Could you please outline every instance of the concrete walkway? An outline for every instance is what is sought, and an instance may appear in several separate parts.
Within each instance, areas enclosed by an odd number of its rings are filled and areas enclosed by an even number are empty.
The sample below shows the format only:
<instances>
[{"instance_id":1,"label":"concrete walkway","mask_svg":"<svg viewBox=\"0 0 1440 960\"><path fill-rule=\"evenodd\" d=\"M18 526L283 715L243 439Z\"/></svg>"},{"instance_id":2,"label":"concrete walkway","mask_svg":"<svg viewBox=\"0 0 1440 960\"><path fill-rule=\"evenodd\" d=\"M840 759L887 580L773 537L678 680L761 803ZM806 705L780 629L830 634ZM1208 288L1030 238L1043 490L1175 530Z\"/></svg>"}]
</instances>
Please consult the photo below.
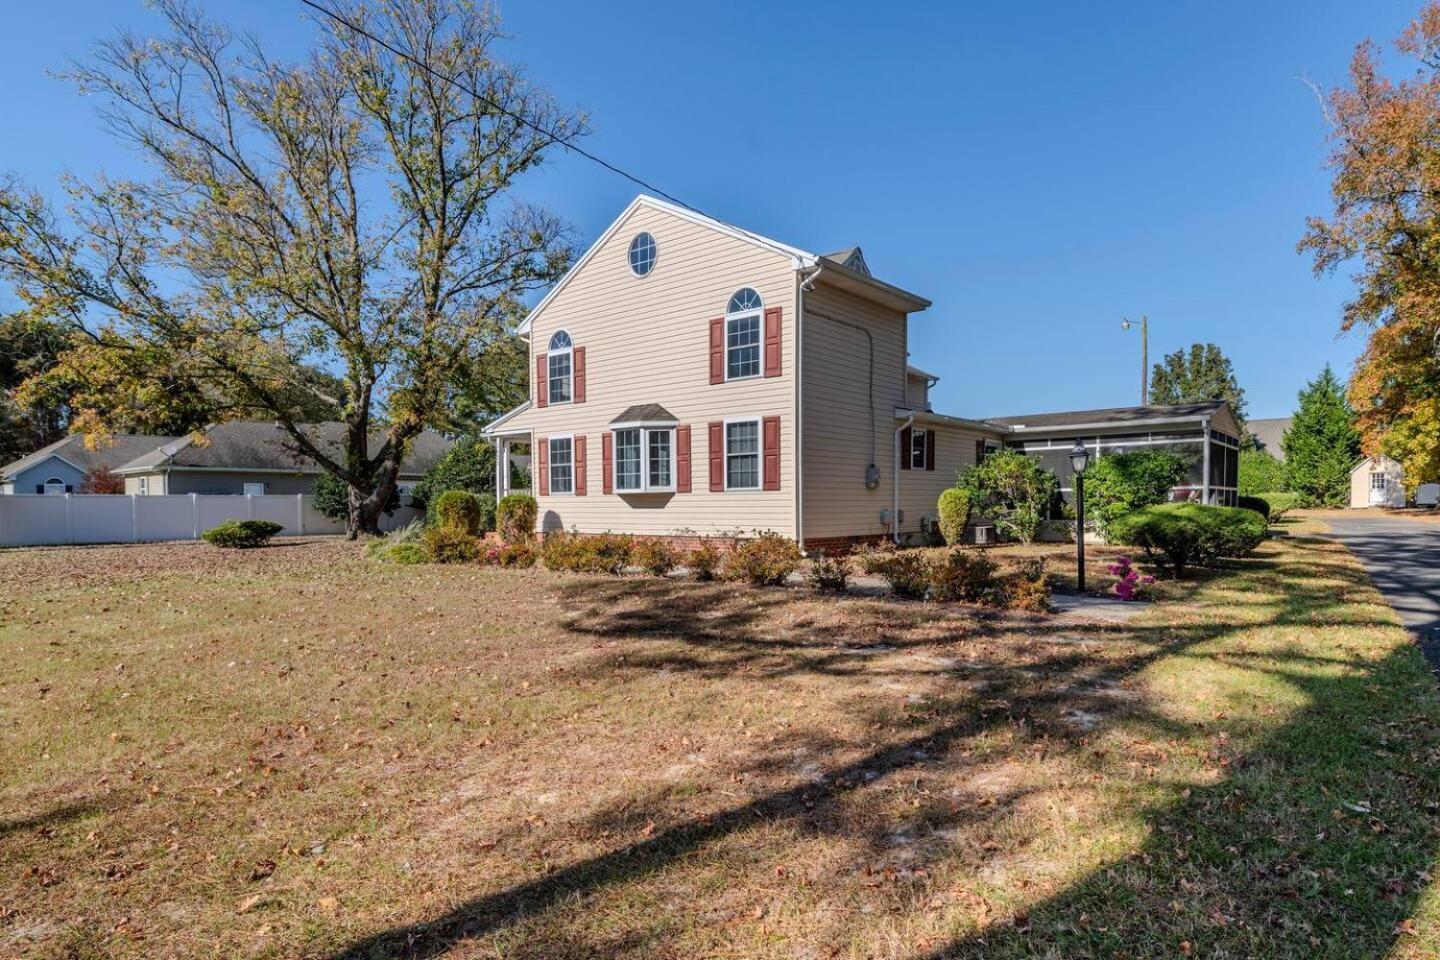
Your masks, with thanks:
<instances>
[{"instance_id":1,"label":"concrete walkway","mask_svg":"<svg viewBox=\"0 0 1440 960\"><path fill-rule=\"evenodd\" d=\"M1433 668L1440 673L1440 524L1415 520L1370 516L1325 517L1331 536L1340 541L1360 560L1376 585L1412 632Z\"/></svg>"}]
</instances>

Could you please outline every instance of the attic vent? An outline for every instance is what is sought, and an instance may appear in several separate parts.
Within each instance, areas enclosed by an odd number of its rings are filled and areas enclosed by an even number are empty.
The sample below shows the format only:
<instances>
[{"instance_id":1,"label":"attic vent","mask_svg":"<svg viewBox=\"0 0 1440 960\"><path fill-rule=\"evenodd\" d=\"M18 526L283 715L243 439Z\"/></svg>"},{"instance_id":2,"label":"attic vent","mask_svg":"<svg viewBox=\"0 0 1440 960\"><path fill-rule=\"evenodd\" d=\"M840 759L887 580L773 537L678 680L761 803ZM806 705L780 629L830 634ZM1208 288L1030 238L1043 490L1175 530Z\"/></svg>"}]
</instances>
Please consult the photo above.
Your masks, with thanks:
<instances>
[{"instance_id":1,"label":"attic vent","mask_svg":"<svg viewBox=\"0 0 1440 960\"><path fill-rule=\"evenodd\" d=\"M871 275L862 253L859 248L856 248L845 261L843 265L847 268L863 274L867 276Z\"/></svg>"}]
</instances>

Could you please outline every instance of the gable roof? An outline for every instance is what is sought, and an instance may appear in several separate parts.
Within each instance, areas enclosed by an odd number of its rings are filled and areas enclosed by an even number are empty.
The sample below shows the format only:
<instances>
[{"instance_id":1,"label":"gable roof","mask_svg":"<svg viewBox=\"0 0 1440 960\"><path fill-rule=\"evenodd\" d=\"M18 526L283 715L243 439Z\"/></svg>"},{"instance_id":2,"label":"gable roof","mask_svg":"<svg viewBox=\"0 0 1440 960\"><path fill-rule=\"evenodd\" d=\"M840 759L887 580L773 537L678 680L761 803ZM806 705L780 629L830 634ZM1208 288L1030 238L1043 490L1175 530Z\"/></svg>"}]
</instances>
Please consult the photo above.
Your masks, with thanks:
<instances>
[{"instance_id":1,"label":"gable roof","mask_svg":"<svg viewBox=\"0 0 1440 960\"><path fill-rule=\"evenodd\" d=\"M1226 406L1225 401L1208 401L1202 403L1156 406L1137 406L984 418L987 422L1007 426L1016 430L1028 428L1056 428L1086 425L1119 425L1149 421L1187 419L1200 419L1213 414Z\"/></svg>"},{"instance_id":2,"label":"gable roof","mask_svg":"<svg viewBox=\"0 0 1440 960\"><path fill-rule=\"evenodd\" d=\"M866 276L870 276L871 272L863 256L863 252L859 246L854 246L840 251L824 254L822 258L839 264Z\"/></svg>"},{"instance_id":3,"label":"gable roof","mask_svg":"<svg viewBox=\"0 0 1440 960\"><path fill-rule=\"evenodd\" d=\"M272 422L234 421L211 426L204 431L207 442L201 445L190 435L152 448L123 465L117 473L143 473L166 469L282 471L301 473L321 473L320 465L298 451L292 438L283 428ZM433 430L425 430L412 441L410 453L401 464L400 474L420 475L449 450L452 442ZM344 445L345 425L338 421L304 425L305 432L326 452L339 458ZM371 439L373 444L383 443L383 434L376 432Z\"/></svg>"},{"instance_id":4,"label":"gable roof","mask_svg":"<svg viewBox=\"0 0 1440 960\"><path fill-rule=\"evenodd\" d=\"M1256 441L1259 449L1263 450L1282 460L1285 458L1282 443L1284 434L1290 427L1293 418L1252 419L1246 422L1246 428Z\"/></svg>"},{"instance_id":5,"label":"gable roof","mask_svg":"<svg viewBox=\"0 0 1440 960\"><path fill-rule=\"evenodd\" d=\"M72 434L0 468L0 477L8 479L55 456L84 473L103 468L114 470L139 455L173 439L167 436L123 434L112 434L109 442L94 450L87 449L82 434Z\"/></svg>"},{"instance_id":6,"label":"gable roof","mask_svg":"<svg viewBox=\"0 0 1440 960\"><path fill-rule=\"evenodd\" d=\"M929 300L873 278L862 258L857 246L841 252L847 256L845 261L835 260L769 238L683 206L640 193L545 295L527 315L516 331L520 336L529 336L534 320L614 235L636 210L643 206L662 211L789 258L796 271L818 267L823 259L827 269L838 268L843 274L862 282L872 294L909 303L911 309L923 309L931 304Z\"/></svg>"}]
</instances>

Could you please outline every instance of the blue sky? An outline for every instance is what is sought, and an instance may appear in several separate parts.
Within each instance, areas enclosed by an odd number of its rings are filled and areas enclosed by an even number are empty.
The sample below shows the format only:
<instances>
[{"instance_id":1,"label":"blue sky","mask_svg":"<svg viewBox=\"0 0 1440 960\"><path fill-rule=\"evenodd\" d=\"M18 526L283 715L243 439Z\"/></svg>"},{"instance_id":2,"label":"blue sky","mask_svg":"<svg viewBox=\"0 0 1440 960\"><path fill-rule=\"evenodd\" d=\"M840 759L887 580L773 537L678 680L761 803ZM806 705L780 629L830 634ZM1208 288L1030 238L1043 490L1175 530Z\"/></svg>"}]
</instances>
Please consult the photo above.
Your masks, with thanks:
<instances>
[{"instance_id":1,"label":"blue sky","mask_svg":"<svg viewBox=\"0 0 1440 960\"><path fill-rule=\"evenodd\" d=\"M589 111L595 130L586 147L705 210L776 239L821 252L860 243L876 275L932 299L935 306L912 319L911 361L941 375L936 407L966 417L1125 404L1138 401L1139 334L1120 331L1120 317L1151 316L1151 359L1200 339L1215 341L1233 358L1254 417L1288 415L1297 390L1328 361L1347 374L1361 341L1337 336L1338 311L1351 286L1345 276L1317 280L1295 248L1306 216L1329 211L1323 119L1302 75L1328 86L1341 81L1355 44L1366 36L1387 42L1418 9L1418 0L1113 3L949 4L653 4L632 0L512 3L502 6L512 39L504 48L563 102ZM25 20L10 16L0 71L0 123L8 133L0 164L47 188L61 171L134 175L141 170L98 124L94 104L48 74L120 26L152 27L157 19L137 0L71 0L28 6ZM565 215L584 242L596 237L636 192L635 186L578 158L560 155L523 183L523 193ZM290 56L303 50L312 29L297 0L209 1L208 8Z\"/></svg>"}]
</instances>

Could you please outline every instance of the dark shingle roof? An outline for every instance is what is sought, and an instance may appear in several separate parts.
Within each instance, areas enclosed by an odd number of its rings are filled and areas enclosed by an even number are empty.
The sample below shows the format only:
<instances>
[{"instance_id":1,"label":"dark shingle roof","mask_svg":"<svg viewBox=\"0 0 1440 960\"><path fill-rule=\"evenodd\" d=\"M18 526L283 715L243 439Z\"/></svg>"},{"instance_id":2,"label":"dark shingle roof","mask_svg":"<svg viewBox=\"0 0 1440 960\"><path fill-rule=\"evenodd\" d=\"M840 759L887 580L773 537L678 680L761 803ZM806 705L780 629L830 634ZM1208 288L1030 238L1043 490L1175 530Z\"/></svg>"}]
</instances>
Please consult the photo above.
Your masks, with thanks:
<instances>
[{"instance_id":1,"label":"dark shingle roof","mask_svg":"<svg viewBox=\"0 0 1440 960\"><path fill-rule=\"evenodd\" d=\"M140 455L174 439L172 436L115 434L94 450L87 449L82 434L72 434L0 468L0 476L10 477L43 462L51 456L59 456L87 472L100 468L115 469Z\"/></svg>"},{"instance_id":2,"label":"dark shingle roof","mask_svg":"<svg viewBox=\"0 0 1440 960\"><path fill-rule=\"evenodd\" d=\"M204 431L204 443L187 436L154 448L123 465L122 469L128 472L165 467L182 468L292 470L299 473L319 473L321 469L313 460L299 453L293 438L281 427L272 422L236 421L211 426ZM425 430L412 441L410 453L402 463L401 475L420 475L449 450L452 442L433 430ZM339 422L303 425L302 430L324 450L339 458L343 449L345 425ZM372 451L384 440L383 434L378 432L371 436Z\"/></svg>"},{"instance_id":3,"label":"dark shingle roof","mask_svg":"<svg viewBox=\"0 0 1440 960\"><path fill-rule=\"evenodd\" d=\"M665 422L678 423L678 419L661 405L652 403L630 406L610 422L616 424L646 422Z\"/></svg>"},{"instance_id":4,"label":"dark shingle roof","mask_svg":"<svg viewBox=\"0 0 1440 960\"><path fill-rule=\"evenodd\" d=\"M1265 451L1280 459L1285 459L1282 444L1284 434L1290 427L1293 418L1254 419L1247 421L1246 428L1255 439L1260 449Z\"/></svg>"},{"instance_id":5,"label":"dark shingle roof","mask_svg":"<svg viewBox=\"0 0 1440 960\"><path fill-rule=\"evenodd\" d=\"M1138 406L1035 414L1020 416L990 417L983 418L988 422L1013 427L1023 426L1029 428L1061 427L1084 424L1123 424L1151 420L1190 417L1198 418L1213 413L1224 405L1224 401L1210 401L1201 403L1161 406Z\"/></svg>"}]
</instances>

